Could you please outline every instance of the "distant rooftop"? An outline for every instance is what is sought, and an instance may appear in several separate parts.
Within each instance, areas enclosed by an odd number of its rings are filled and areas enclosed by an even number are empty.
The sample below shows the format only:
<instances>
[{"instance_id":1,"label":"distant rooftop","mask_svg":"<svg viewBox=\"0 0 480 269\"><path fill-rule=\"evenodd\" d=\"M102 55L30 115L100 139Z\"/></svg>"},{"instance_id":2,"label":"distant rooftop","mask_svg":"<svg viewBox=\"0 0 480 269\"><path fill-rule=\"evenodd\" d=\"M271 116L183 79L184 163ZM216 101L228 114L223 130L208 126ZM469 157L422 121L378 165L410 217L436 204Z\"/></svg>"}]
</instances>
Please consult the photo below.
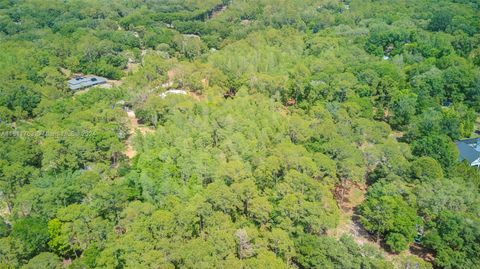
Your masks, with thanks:
<instances>
[{"instance_id":1,"label":"distant rooftop","mask_svg":"<svg viewBox=\"0 0 480 269\"><path fill-rule=\"evenodd\" d=\"M107 79L102 77L96 76L84 76L80 77L76 77L68 81L68 87L72 90L77 90L90 87L97 85L106 83Z\"/></svg>"},{"instance_id":2,"label":"distant rooftop","mask_svg":"<svg viewBox=\"0 0 480 269\"><path fill-rule=\"evenodd\" d=\"M460 154L460 161L466 160L467 161L473 166L480 166L480 138L474 138L472 139L468 139L457 141L456 144Z\"/></svg>"},{"instance_id":3,"label":"distant rooftop","mask_svg":"<svg viewBox=\"0 0 480 269\"><path fill-rule=\"evenodd\" d=\"M187 91L185 90L179 89L175 90L175 89L173 90L169 90L160 94L160 96L163 100L167 95L173 94L178 95L187 95Z\"/></svg>"}]
</instances>

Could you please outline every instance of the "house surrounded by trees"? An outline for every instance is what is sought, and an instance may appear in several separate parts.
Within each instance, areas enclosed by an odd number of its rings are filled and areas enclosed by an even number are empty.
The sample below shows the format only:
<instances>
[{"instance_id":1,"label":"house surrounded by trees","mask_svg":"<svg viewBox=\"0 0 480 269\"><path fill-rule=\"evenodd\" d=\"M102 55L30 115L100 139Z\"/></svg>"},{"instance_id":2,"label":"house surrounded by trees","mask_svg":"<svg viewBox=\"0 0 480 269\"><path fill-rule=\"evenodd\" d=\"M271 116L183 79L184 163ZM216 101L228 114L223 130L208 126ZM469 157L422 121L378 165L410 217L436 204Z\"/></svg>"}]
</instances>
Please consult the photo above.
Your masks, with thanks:
<instances>
[{"instance_id":1,"label":"house surrounded by trees","mask_svg":"<svg viewBox=\"0 0 480 269\"><path fill-rule=\"evenodd\" d=\"M480 167L480 138L472 138L474 139L469 139L457 141L456 144L460 154L460 161L462 161L466 160L471 166L475 166Z\"/></svg>"},{"instance_id":2,"label":"house surrounded by trees","mask_svg":"<svg viewBox=\"0 0 480 269\"><path fill-rule=\"evenodd\" d=\"M91 87L93 86L107 83L107 79L102 77L94 76L88 76L82 77L84 76L78 76L68 81L68 87L72 90L77 90L86 88Z\"/></svg>"}]
</instances>

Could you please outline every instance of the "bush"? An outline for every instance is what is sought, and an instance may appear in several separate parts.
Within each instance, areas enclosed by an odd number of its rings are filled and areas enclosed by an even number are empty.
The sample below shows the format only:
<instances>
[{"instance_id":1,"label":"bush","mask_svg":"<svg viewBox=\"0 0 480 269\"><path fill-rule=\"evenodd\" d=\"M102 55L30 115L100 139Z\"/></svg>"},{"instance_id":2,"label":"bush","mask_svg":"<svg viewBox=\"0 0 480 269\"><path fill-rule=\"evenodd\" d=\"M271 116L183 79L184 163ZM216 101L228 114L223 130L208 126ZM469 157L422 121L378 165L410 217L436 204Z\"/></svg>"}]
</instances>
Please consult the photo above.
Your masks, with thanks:
<instances>
[{"instance_id":1,"label":"bush","mask_svg":"<svg viewBox=\"0 0 480 269\"><path fill-rule=\"evenodd\" d=\"M386 243L389 247L392 252L397 253L404 250L408 248L409 242L405 237L405 236L399 233L391 233L386 236Z\"/></svg>"}]
</instances>

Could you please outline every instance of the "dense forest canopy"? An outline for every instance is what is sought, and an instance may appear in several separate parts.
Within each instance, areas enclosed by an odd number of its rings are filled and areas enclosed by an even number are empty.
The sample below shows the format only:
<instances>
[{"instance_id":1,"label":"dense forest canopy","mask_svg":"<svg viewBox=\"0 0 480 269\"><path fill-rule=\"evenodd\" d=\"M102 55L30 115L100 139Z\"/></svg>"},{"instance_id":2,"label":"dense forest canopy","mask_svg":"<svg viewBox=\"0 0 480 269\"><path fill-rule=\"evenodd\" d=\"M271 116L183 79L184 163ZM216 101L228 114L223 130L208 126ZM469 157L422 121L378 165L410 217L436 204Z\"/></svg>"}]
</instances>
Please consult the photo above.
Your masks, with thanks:
<instances>
[{"instance_id":1,"label":"dense forest canopy","mask_svg":"<svg viewBox=\"0 0 480 269\"><path fill-rule=\"evenodd\" d=\"M480 171L459 158L456 141L480 136L480 2L476 0L295 0L0 0L0 268L419 268L480 268ZM106 85L77 91L70 90L66 81L80 75L96 75L110 79Z\"/></svg>"}]
</instances>

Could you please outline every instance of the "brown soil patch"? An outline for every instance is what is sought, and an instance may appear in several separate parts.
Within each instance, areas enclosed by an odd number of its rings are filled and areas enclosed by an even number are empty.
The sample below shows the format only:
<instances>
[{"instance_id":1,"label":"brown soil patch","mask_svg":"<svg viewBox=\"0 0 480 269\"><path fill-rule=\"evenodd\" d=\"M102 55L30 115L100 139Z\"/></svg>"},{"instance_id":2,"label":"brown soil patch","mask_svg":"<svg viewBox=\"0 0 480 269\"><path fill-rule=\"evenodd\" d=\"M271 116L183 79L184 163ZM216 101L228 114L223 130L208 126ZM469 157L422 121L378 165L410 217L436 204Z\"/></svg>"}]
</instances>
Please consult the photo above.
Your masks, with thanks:
<instances>
[{"instance_id":1,"label":"brown soil patch","mask_svg":"<svg viewBox=\"0 0 480 269\"><path fill-rule=\"evenodd\" d=\"M367 185L363 183L354 183L349 181L343 186L338 186L335 191L334 195L341 211L340 222L336 229L327 232L328 235L339 238L343 235L348 235L352 237L356 243L360 245L369 244L375 246L378 250L382 252L386 260L390 261L398 265L401 261L402 255L413 256L417 256L428 262L432 262L434 259L434 255L430 252L416 244L412 244L409 249L401 253L397 254L387 252L381 242L378 242L376 237L366 231L360 221L360 217L356 212L361 203L364 201L367 189Z\"/></svg>"},{"instance_id":2,"label":"brown soil patch","mask_svg":"<svg viewBox=\"0 0 480 269\"><path fill-rule=\"evenodd\" d=\"M133 73L137 71L140 67L140 64L138 63L133 62L129 62L126 67L126 72L129 73Z\"/></svg>"},{"instance_id":3,"label":"brown soil patch","mask_svg":"<svg viewBox=\"0 0 480 269\"><path fill-rule=\"evenodd\" d=\"M432 263L434 260L434 254L427 250L421 246L416 244L412 244L409 249L409 254L418 256L419 257L428 262Z\"/></svg>"},{"instance_id":4,"label":"brown soil patch","mask_svg":"<svg viewBox=\"0 0 480 269\"><path fill-rule=\"evenodd\" d=\"M228 7L227 5L222 5L224 6L221 6L215 10L214 11L210 17L210 19L213 19L218 16L225 11Z\"/></svg>"},{"instance_id":5,"label":"brown soil patch","mask_svg":"<svg viewBox=\"0 0 480 269\"><path fill-rule=\"evenodd\" d=\"M399 139L403 137L404 136L404 132L398 131L391 131L393 132L389 135L392 137L396 139Z\"/></svg>"},{"instance_id":6,"label":"brown soil patch","mask_svg":"<svg viewBox=\"0 0 480 269\"><path fill-rule=\"evenodd\" d=\"M167 72L168 82L173 82L175 77L176 71L175 69L172 69Z\"/></svg>"},{"instance_id":7,"label":"brown soil patch","mask_svg":"<svg viewBox=\"0 0 480 269\"><path fill-rule=\"evenodd\" d=\"M188 95L197 101L202 101L200 100L204 99L204 96L195 92L188 92Z\"/></svg>"},{"instance_id":8,"label":"brown soil patch","mask_svg":"<svg viewBox=\"0 0 480 269\"><path fill-rule=\"evenodd\" d=\"M127 114L129 121L129 135L127 140L126 141L126 149L124 153L129 159L133 158L137 153L134 148L133 145L133 139L137 131L142 135L146 135L147 133L151 133L155 131L151 128L145 126L141 126L139 123L134 111L132 110L127 110Z\"/></svg>"}]
</instances>

